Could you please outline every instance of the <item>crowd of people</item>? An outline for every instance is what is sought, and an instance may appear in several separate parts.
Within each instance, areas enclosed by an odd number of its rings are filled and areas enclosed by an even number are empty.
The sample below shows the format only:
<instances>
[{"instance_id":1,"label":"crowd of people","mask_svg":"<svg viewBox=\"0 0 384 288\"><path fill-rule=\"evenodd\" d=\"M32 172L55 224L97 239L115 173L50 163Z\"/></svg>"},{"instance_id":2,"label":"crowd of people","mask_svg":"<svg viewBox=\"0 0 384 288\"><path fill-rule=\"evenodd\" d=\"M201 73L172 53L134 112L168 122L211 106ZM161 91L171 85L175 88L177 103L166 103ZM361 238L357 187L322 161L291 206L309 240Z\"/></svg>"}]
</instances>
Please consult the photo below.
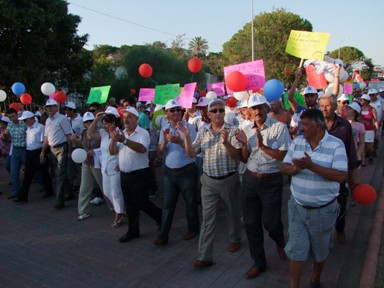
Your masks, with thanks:
<instances>
[{"instance_id":1,"label":"crowd of people","mask_svg":"<svg viewBox=\"0 0 384 288\"><path fill-rule=\"evenodd\" d=\"M28 193L33 180L43 184L45 193L42 198L56 197L55 210L65 209L65 201L78 200L78 220L82 221L91 216L91 203L106 202L110 210L116 212L111 225L115 229L128 221L127 232L118 239L122 244L140 236L140 210L152 218L158 233L152 244L160 246L167 245L179 194L183 196L187 225L183 240L189 240L199 236L197 258L191 265L201 269L213 265L215 234L219 204L224 203L228 232L228 251L232 253L241 248L241 224L245 227L252 264L244 276L249 279L255 278L268 268L264 244L264 228L276 245L276 252L282 260L290 258L290 287L298 287L306 259L310 253L314 261L311 287L320 287L320 278L335 233L338 243L346 242L345 225L350 192L359 182L358 169L373 163L382 133L384 89L355 90L352 99L344 94L339 95L339 67L335 65L335 87L332 95L326 95L310 86L302 90L305 106L299 105L294 96L301 78L301 68L297 70L295 80L288 92L289 109L284 108L283 99L276 99L269 103L265 97L258 93L251 94L247 101L238 101L236 108L223 99L194 98L191 108L184 109L176 100L170 100L163 106L150 103L122 101L119 110L114 99L110 99L107 105L92 103L81 117L74 102L67 101L62 112L56 100L48 99L39 114L24 110L18 112L10 107L1 118L0 150L12 181L12 191L8 198L19 204L29 203ZM284 234L282 207L283 174L289 175L291 195L288 205L288 238ZM71 158L71 152L78 148L84 149L88 155L81 165ZM159 185L163 186L163 207L156 206L150 199L156 195ZM163 165L163 179L157 179L155 169ZM19 181L23 165L24 177ZM201 221L198 207L201 203Z\"/></svg>"}]
</instances>

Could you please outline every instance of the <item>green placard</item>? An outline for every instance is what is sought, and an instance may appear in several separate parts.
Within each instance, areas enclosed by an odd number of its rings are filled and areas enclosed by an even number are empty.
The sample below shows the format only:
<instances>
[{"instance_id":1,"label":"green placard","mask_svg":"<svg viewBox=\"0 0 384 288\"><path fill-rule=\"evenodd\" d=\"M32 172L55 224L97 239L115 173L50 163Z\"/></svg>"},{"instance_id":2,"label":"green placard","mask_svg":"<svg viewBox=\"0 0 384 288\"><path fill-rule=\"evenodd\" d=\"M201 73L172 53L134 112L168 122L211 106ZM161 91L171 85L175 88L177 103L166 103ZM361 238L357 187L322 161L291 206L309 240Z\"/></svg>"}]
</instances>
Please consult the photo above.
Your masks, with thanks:
<instances>
[{"instance_id":1,"label":"green placard","mask_svg":"<svg viewBox=\"0 0 384 288\"><path fill-rule=\"evenodd\" d=\"M172 99L176 99L180 94L180 84L169 84L165 85L159 85L155 86L155 92L154 103L156 104L165 105L168 101Z\"/></svg>"},{"instance_id":2,"label":"green placard","mask_svg":"<svg viewBox=\"0 0 384 288\"><path fill-rule=\"evenodd\" d=\"M304 97L305 96L301 95L301 91L296 91L294 97L298 104L302 106L305 106L305 102ZM291 108L291 106L288 101L288 92L285 92L284 95L284 106L287 110Z\"/></svg>"},{"instance_id":3,"label":"green placard","mask_svg":"<svg viewBox=\"0 0 384 288\"><path fill-rule=\"evenodd\" d=\"M107 102L108 96L111 86L103 86L99 87L92 87L90 90L89 96L88 97L87 104L90 104L96 102L102 104Z\"/></svg>"}]
</instances>

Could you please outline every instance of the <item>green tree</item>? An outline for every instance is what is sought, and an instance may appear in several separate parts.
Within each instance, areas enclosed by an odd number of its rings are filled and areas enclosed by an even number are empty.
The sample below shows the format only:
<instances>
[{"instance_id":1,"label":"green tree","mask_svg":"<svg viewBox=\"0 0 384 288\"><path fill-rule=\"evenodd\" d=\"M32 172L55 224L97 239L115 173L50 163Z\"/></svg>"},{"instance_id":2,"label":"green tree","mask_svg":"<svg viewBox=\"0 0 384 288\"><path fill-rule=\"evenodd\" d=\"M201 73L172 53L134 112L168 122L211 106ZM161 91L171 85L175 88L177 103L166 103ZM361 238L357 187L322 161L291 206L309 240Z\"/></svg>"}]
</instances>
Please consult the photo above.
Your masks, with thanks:
<instances>
[{"instance_id":1,"label":"green tree","mask_svg":"<svg viewBox=\"0 0 384 288\"><path fill-rule=\"evenodd\" d=\"M276 9L269 13L264 12L258 15L254 18L254 32L255 60L263 59L267 79L275 78L282 79L285 77L285 71L293 71L299 64L300 60L286 53L285 48L291 30L313 31L312 24L307 20L302 18L298 15L287 11L284 9ZM229 63L234 64L251 61L252 50L251 43L251 23L247 23L243 28L233 35L231 39L223 45L223 55L228 59Z\"/></svg>"},{"instance_id":2,"label":"green tree","mask_svg":"<svg viewBox=\"0 0 384 288\"><path fill-rule=\"evenodd\" d=\"M224 57L222 52L216 53L212 52L208 54L208 56L202 58L203 64L204 62L205 71L218 77L219 81L223 81L224 77L223 70L224 72L224 67L229 63L227 59Z\"/></svg>"},{"instance_id":3,"label":"green tree","mask_svg":"<svg viewBox=\"0 0 384 288\"><path fill-rule=\"evenodd\" d=\"M189 43L189 51L192 57L198 57L205 56L207 53L209 48L207 40L201 37L194 37Z\"/></svg>"},{"instance_id":4,"label":"green tree","mask_svg":"<svg viewBox=\"0 0 384 288\"><path fill-rule=\"evenodd\" d=\"M77 15L68 14L68 3L63 0L0 0L0 5L2 9L2 15L0 19L0 84L9 87L15 82L19 81L24 83L28 92L32 94L35 102L39 96L42 97L40 90L41 84L46 81L66 85L73 92L81 82L84 74L92 64L91 54L86 52L83 47L87 41L88 35L77 35L77 27L81 20Z\"/></svg>"}]
</instances>

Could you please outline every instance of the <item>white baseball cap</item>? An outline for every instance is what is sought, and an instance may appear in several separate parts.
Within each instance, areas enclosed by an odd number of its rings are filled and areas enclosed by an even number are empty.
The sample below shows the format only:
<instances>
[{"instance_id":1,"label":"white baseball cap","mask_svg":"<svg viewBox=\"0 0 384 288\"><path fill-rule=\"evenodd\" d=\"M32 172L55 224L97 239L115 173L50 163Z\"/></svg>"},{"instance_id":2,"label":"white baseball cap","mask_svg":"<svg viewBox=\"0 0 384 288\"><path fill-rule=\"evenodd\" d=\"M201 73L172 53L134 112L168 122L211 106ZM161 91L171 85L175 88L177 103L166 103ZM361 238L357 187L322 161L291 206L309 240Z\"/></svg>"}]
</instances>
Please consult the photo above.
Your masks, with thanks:
<instances>
[{"instance_id":1,"label":"white baseball cap","mask_svg":"<svg viewBox=\"0 0 384 288\"><path fill-rule=\"evenodd\" d=\"M213 100L209 102L208 106L208 110L210 110L210 108L214 105L219 104L223 106L225 106L226 102L224 100L218 99L213 99Z\"/></svg>"},{"instance_id":2,"label":"white baseball cap","mask_svg":"<svg viewBox=\"0 0 384 288\"><path fill-rule=\"evenodd\" d=\"M379 92L377 90L372 88L373 89L369 89L368 94L368 95L372 94L376 94Z\"/></svg>"},{"instance_id":3,"label":"white baseball cap","mask_svg":"<svg viewBox=\"0 0 384 288\"><path fill-rule=\"evenodd\" d=\"M378 90L380 92L378 93L384 92L384 87L382 87Z\"/></svg>"},{"instance_id":4,"label":"white baseball cap","mask_svg":"<svg viewBox=\"0 0 384 288\"><path fill-rule=\"evenodd\" d=\"M93 121L95 118L92 112L85 112L83 116L83 122L89 121Z\"/></svg>"},{"instance_id":5,"label":"white baseball cap","mask_svg":"<svg viewBox=\"0 0 384 288\"><path fill-rule=\"evenodd\" d=\"M205 97L201 97L198 102L196 106L197 107L207 107L210 101L211 100Z\"/></svg>"},{"instance_id":6,"label":"white baseball cap","mask_svg":"<svg viewBox=\"0 0 384 288\"><path fill-rule=\"evenodd\" d=\"M355 102L353 102L347 106L351 108L354 110L359 113L361 112L361 110L360 105Z\"/></svg>"},{"instance_id":7,"label":"white baseball cap","mask_svg":"<svg viewBox=\"0 0 384 288\"><path fill-rule=\"evenodd\" d=\"M120 114L121 113L127 112L136 116L137 117L139 117L139 112L134 108L130 106L129 106L125 107L126 108L120 110Z\"/></svg>"},{"instance_id":8,"label":"white baseball cap","mask_svg":"<svg viewBox=\"0 0 384 288\"><path fill-rule=\"evenodd\" d=\"M48 99L46 102L45 106L58 106L58 103L53 99Z\"/></svg>"},{"instance_id":9,"label":"white baseball cap","mask_svg":"<svg viewBox=\"0 0 384 288\"><path fill-rule=\"evenodd\" d=\"M65 105L65 107L75 110L76 108L76 106L74 102L68 101Z\"/></svg>"},{"instance_id":10,"label":"white baseball cap","mask_svg":"<svg viewBox=\"0 0 384 288\"><path fill-rule=\"evenodd\" d=\"M110 114L112 114L116 116L116 117L120 117L118 111L115 107L109 106L105 111L105 113Z\"/></svg>"},{"instance_id":11,"label":"white baseball cap","mask_svg":"<svg viewBox=\"0 0 384 288\"><path fill-rule=\"evenodd\" d=\"M0 120L1 121L6 123L10 123L10 119L6 116L3 116Z\"/></svg>"},{"instance_id":12,"label":"white baseball cap","mask_svg":"<svg viewBox=\"0 0 384 288\"><path fill-rule=\"evenodd\" d=\"M238 102L238 106L236 107L243 108L248 108L248 101L246 100L242 101L240 101Z\"/></svg>"},{"instance_id":13,"label":"white baseball cap","mask_svg":"<svg viewBox=\"0 0 384 288\"><path fill-rule=\"evenodd\" d=\"M266 98L262 95L258 93L254 93L256 94L252 94L248 100L248 108L249 108L260 105L265 104L269 105L268 104L268 102Z\"/></svg>"},{"instance_id":14,"label":"white baseball cap","mask_svg":"<svg viewBox=\"0 0 384 288\"><path fill-rule=\"evenodd\" d=\"M181 107L181 106L176 100L172 99L170 100L166 103L166 104L164 108L166 110L177 107Z\"/></svg>"},{"instance_id":15,"label":"white baseball cap","mask_svg":"<svg viewBox=\"0 0 384 288\"><path fill-rule=\"evenodd\" d=\"M304 95L309 94L316 94L318 93L316 89L315 88L311 86L307 86L304 90L304 94L303 92Z\"/></svg>"},{"instance_id":16,"label":"white baseball cap","mask_svg":"<svg viewBox=\"0 0 384 288\"><path fill-rule=\"evenodd\" d=\"M35 116L35 114L29 111L23 111L23 112L21 116L21 117L18 118L18 120L22 120L20 121L27 119L36 117Z\"/></svg>"},{"instance_id":17,"label":"white baseball cap","mask_svg":"<svg viewBox=\"0 0 384 288\"><path fill-rule=\"evenodd\" d=\"M337 98L337 101L349 101L349 97L345 94L343 94Z\"/></svg>"},{"instance_id":18,"label":"white baseball cap","mask_svg":"<svg viewBox=\"0 0 384 288\"><path fill-rule=\"evenodd\" d=\"M366 101L371 101L371 99L367 94L363 94L361 97L361 99L368 100Z\"/></svg>"}]
</instances>

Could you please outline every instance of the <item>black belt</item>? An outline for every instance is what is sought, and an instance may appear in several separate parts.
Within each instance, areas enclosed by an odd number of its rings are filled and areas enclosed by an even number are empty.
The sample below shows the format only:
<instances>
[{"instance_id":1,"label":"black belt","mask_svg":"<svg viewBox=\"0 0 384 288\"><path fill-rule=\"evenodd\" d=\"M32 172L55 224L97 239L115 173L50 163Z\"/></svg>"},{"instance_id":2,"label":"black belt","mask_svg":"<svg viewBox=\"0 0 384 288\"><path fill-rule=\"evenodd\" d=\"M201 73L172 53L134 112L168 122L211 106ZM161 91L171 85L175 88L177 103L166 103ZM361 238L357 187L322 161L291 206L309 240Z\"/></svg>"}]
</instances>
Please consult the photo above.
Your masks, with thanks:
<instances>
[{"instance_id":1,"label":"black belt","mask_svg":"<svg viewBox=\"0 0 384 288\"><path fill-rule=\"evenodd\" d=\"M61 143L56 145L53 145L52 148L58 148L65 145L66 144L68 143L66 142Z\"/></svg>"},{"instance_id":2,"label":"black belt","mask_svg":"<svg viewBox=\"0 0 384 288\"><path fill-rule=\"evenodd\" d=\"M222 180L227 178L235 174L237 172L235 171L233 172L231 172L223 176L216 177L212 176L210 176L206 174L209 178L217 180Z\"/></svg>"},{"instance_id":3,"label":"black belt","mask_svg":"<svg viewBox=\"0 0 384 288\"><path fill-rule=\"evenodd\" d=\"M24 146L13 146L13 149L26 149L26 147Z\"/></svg>"},{"instance_id":4,"label":"black belt","mask_svg":"<svg viewBox=\"0 0 384 288\"><path fill-rule=\"evenodd\" d=\"M131 175L129 176L134 175L147 171L145 170L148 170L148 166L147 168L140 169L129 172L124 172L122 171L120 172L126 175Z\"/></svg>"},{"instance_id":5,"label":"black belt","mask_svg":"<svg viewBox=\"0 0 384 288\"><path fill-rule=\"evenodd\" d=\"M178 168L170 168L166 166L165 167L170 170L173 171L181 171L187 168L195 166L195 163L191 163L189 164L188 164L182 167Z\"/></svg>"},{"instance_id":6,"label":"black belt","mask_svg":"<svg viewBox=\"0 0 384 288\"><path fill-rule=\"evenodd\" d=\"M337 198L334 198L334 199L327 203L323 205L315 207L312 206L300 205L304 208L309 210L313 210L322 208L326 207L335 202Z\"/></svg>"}]
</instances>

